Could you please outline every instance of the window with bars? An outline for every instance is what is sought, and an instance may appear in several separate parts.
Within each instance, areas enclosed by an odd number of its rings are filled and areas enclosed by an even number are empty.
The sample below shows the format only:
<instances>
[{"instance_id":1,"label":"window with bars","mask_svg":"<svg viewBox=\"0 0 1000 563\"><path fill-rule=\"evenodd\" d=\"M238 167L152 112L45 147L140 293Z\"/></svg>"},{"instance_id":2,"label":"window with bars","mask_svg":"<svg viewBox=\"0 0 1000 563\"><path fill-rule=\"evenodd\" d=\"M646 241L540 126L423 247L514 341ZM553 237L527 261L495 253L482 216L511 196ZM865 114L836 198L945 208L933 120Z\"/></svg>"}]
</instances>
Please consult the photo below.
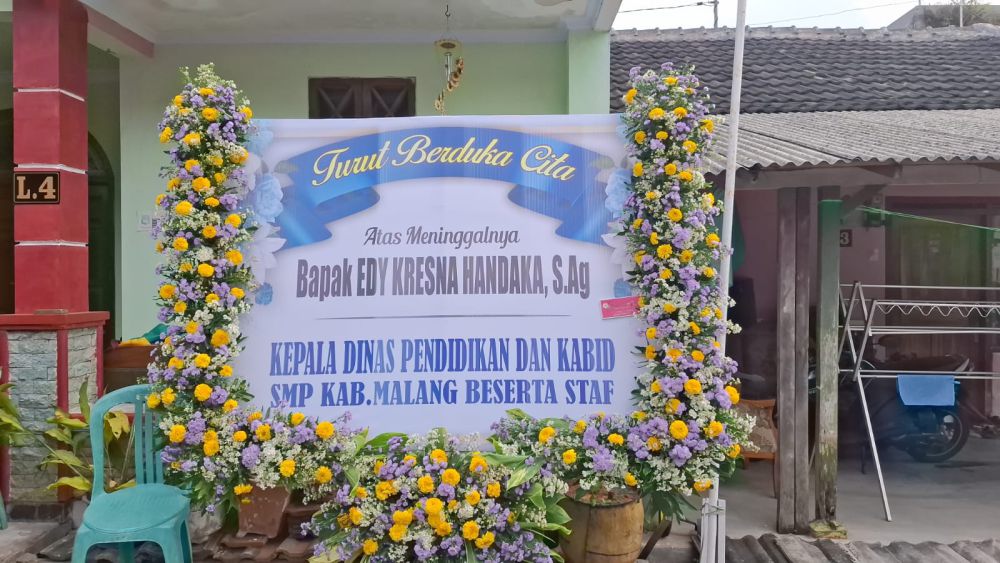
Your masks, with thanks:
<instances>
[{"instance_id":1,"label":"window with bars","mask_svg":"<svg viewBox=\"0 0 1000 563\"><path fill-rule=\"evenodd\" d=\"M415 115L415 78L311 78L309 82L309 118L407 117Z\"/></svg>"}]
</instances>

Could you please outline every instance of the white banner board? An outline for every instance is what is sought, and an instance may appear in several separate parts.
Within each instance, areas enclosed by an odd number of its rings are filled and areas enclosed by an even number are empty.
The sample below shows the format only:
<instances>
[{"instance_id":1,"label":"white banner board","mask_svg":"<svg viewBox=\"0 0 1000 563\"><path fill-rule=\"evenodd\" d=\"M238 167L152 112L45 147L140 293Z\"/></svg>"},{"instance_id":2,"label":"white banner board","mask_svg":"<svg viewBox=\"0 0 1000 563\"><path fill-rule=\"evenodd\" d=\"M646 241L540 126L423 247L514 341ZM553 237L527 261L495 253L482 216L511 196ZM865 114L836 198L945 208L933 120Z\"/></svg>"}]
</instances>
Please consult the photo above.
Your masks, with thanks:
<instances>
[{"instance_id":1,"label":"white banner board","mask_svg":"<svg viewBox=\"0 0 1000 563\"><path fill-rule=\"evenodd\" d=\"M602 301L631 294L622 279L629 260L613 249L614 209L620 209L625 191L624 150L616 115L432 117L360 120L263 120L250 163L255 180L248 199L261 224L246 255L260 283L254 310L242 321L246 347L235 366L261 404L283 404L307 414L331 418L350 410L355 424L381 431L419 432L442 426L457 432L483 432L508 409L519 408L537 416L580 416L599 412L629 412L637 363L638 323L628 316L608 319Z\"/></svg>"}]
</instances>

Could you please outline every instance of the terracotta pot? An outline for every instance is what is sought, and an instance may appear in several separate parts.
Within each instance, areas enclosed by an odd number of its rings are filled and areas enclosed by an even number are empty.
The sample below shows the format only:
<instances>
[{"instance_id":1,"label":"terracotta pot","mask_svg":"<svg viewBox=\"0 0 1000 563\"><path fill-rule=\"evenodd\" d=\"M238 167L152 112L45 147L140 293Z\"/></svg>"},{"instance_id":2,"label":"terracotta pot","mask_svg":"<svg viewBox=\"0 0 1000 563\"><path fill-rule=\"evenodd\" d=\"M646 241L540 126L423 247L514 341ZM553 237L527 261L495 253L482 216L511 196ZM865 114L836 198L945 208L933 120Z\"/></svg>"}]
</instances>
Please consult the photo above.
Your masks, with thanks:
<instances>
[{"instance_id":1,"label":"terracotta pot","mask_svg":"<svg viewBox=\"0 0 1000 563\"><path fill-rule=\"evenodd\" d=\"M315 535L310 532L304 532L302 528L302 524L310 522L314 514L320 510L321 505L315 504L306 505L296 502L290 504L286 510L288 536L295 539L302 540L314 539Z\"/></svg>"},{"instance_id":2,"label":"terracotta pot","mask_svg":"<svg viewBox=\"0 0 1000 563\"><path fill-rule=\"evenodd\" d=\"M257 534L273 539L287 532L285 524L286 517L285 512L290 502L290 492L281 486L269 489L262 489L255 487L247 496L247 502L239 504L239 528L238 537L243 537L249 534Z\"/></svg>"},{"instance_id":3,"label":"terracotta pot","mask_svg":"<svg viewBox=\"0 0 1000 563\"><path fill-rule=\"evenodd\" d=\"M595 497L587 495L577 501L572 498L572 491L561 504L572 519L568 526L572 533L559 541L567 563L634 563L642 548L644 512L640 497L633 491L622 491Z\"/></svg>"}]
</instances>

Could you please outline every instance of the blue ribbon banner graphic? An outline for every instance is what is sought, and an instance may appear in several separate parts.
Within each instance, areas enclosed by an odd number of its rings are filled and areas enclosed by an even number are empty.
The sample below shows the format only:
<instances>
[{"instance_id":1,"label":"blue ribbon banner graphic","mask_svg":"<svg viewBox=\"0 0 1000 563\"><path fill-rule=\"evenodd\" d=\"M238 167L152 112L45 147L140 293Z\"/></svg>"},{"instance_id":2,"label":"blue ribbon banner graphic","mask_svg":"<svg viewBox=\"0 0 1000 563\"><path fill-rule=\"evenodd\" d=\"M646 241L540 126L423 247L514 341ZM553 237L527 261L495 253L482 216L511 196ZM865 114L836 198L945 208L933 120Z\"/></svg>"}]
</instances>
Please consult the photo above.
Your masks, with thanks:
<instances>
[{"instance_id":1,"label":"blue ribbon banner graphic","mask_svg":"<svg viewBox=\"0 0 1000 563\"><path fill-rule=\"evenodd\" d=\"M492 180L514 184L508 198L517 205L560 221L556 235L599 245L613 214L605 206L605 183L598 178L599 172L614 165L608 156L562 141L523 132L487 128L433 127L383 132L349 139L321 147L288 159L278 166L292 178L292 185L285 188L282 200L283 210L275 220L287 242L283 249L315 243L331 237L327 224L374 206L380 199L374 187L391 182L432 177L460 177Z\"/></svg>"}]
</instances>

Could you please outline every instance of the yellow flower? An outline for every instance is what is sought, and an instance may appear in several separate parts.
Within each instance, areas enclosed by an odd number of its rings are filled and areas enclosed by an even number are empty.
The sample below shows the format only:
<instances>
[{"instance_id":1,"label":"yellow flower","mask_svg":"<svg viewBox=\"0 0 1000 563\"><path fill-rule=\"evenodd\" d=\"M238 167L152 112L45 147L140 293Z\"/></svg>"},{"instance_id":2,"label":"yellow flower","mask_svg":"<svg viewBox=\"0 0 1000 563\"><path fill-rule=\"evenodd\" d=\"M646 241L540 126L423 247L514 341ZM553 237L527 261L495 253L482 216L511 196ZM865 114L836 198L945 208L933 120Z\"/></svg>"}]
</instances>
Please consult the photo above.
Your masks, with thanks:
<instances>
[{"instance_id":1,"label":"yellow flower","mask_svg":"<svg viewBox=\"0 0 1000 563\"><path fill-rule=\"evenodd\" d=\"M252 422L257 420L261 420L263 418L263 414L259 411L255 411L248 415L248 422Z\"/></svg>"},{"instance_id":2,"label":"yellow flower","mask_svg":"<svg viewBox=\"0 0 1000 563\"><path fill-rule=\"evenodd\" d=\"M227 413L231 412L238 407L238 402L232 399L228 399L223 405L223 411Z\"/></svg>"},{"instance_id":3,"label":"yellow flower","mask_svg":"<svg viewBox=\"0 0 1000 563\"><path fill-rule=\"evenodd\" d=\"M665 114L665 110L659 107L655 107L648 112L648 118L651 120L660 120L664 118Z\"/></svg>"},{"instance_id":4,"label":"yellow flower","mask_svg":"<svg viewBox=\"0 0 1000 563\"><path fill-rule=\"evenodd\" d=\"M702 129L711 134L714 130L714 122L710 119L704 119L700 122Z\"/></svg>"},{"instance_id":5,"label":"yellow flower","mask_svg":"<svg viewBox=\"0 0 1000 563\"><path fill-rule=\"evenodd\" d=\"M715 277L715 270L711 267L707 267L703 268L702 273L705 277L710 278L710 279Z\"/></svg>"},{"instance_id":6,"label":"yellow flower","mask_svg":"<svg viewBox=\"0 0 1000 563\"><path fill-rule=\"evenodd\" d=\"M663 79L663 80L665 84L670 85L672 86L676 84L678 80L675 76L668 76Z\"/></svg>"},{"instance_id":7,"label":"yellow flower","mask_svg":"<svg viewBox=\"0 0 1000 563\"><path fill-rule=\"evenodd\" d=\"M739 403L740 399L740 393L735 387L727 385L724 389L729 396L732 404L735 405Z\"/></svg>"},{"instance_id":8,"label":"yellow flower","mask_svg":"<svg viewBox=\"0 0 1000 563\"><path fill-rule=\"evenodd\" d=\"M332 472L330 468L325 466L321 466L316 469L314 475L314 479L317 483L322 484L329 482L332 478Z\"/></svg>"},{"instance_id":9,"label":"yellow flower","mask_svg":"<svg viewBox=\"0 0 1000 563\"><path fill-rule=\"evenodd\" d=\"M650 339L655 339L657 336L657 329L654 327L650 327L646 329L645 334L646 338L652 340Z\"/></svg>"},{"instance_id":10,"label":"yellow flower","mask_svg":"<svg viewBox=\"0 0 1000 563\"><path fill-rule=\"evenodd\" d=\"M697 362L702 362L705 358L704 353L699 350L694 350L691 354L693 360Z\"/></svg>"},{"instance_id":11,"label":"yellow flower","mask_svg":"<svg viewBox=\"0 0 1000 563\"><path fill-rule=\"evenodd\" d=\"M724 430L724 426L721 422L713 420L705 429L705 433L709 438L714 438L720 435Z\"/></svg>"},{"instance_id":12,"label":"yellow flower","mask_svg":"<svg viewBox=\"0 0 1000 563\"><path fill-rule=\"evenodd\" d=\"M633 474L629 472L624 476L624 482L627 486L631 487L635 487L637 484L637 479Z\"/></svg>"},{"instance_id":13,"label":"yellow flower","mask_svg":"<svg viewBox=\"0 0 1000 563\"><path fill-rule=\"evenodd\" d=\"M190 214L193 209L193 207L191 203L185 200L181 201L175 205L175 212L182 216L186 216Z\"/></svg>"},{"instance_id":14,"label":"yellow flower","mask_svg":"<svg viewBox=\"0 0 1000 563\"><path fill-rule=\"evenodd\" d=\"M670 135L665 131L658 131L655 136L656 138L657 139L662 141L667 139Z\"/></svg>"},{"instance_id":15,"label":"yellow flower","mask_svg":"<svg viewBox=\"0 0 1000 563\"><path fill-rule=\"evenodd\" d=\"M703 200L706 207L712 207L715 203L715 198L713 194L709 193L708 193L703 196Z\"/></svg>"},{"instance_id":16,"label":"yellow flower","mask_svg":"<svg viewBox=\"0 0 1000 563\"><path fill-rule=\"evenodd\" d=\"M214 181L215 179L216 185L222 185L223 183L227 179L226 175L220 172L216 172L213 176Z\"/></svg>"},{"instance_id":17,"label":"yellow flower","mask_svg":"<svg viewBox=\"0 0 1000 563\"><path fill-rule=\"evenodd\" d=\"M218 302L220 299L218 295L214 293L210 293L206 295L205 299L206 303L210 303L209 304Z\"/></svg>"},{"instance_id":18,"label":"yellow flower","mask_svg":"<svg viewBox=\"0 0 1000 563\"><path fill-rule=\"evenodd\" d=\"M687 437L689 430L688 426L685 422L678 420L674 420L669 426L669 431L672 437L677 440L682 440Z\"/></svg>"},{"instance_id":19,"label":"yellow flower","mask_svg":"<svg viewBox=\"0 0 1000 563\"><path fill-rule=\"evenodd\" d=\"M413 518L413 512L410 510L398 510L393 512L392 518L394 523L400 525L404 526L408 526L412 522Z\"/></svg>"},{"instance_id":20,"label":"yellow flower","mask_svg":"<svg viewBox=\"0 0 1000 563\"><path fill-rule=\"evenodd\" d=\"M681 404L680 400L676 398L669 399L665 407L665 412L668 414L675 414Z\"/></svg>"},{"instance_id":21,"label":"yellow flower","mask_svg":"<svg viewBox=\"0 0 1000 563\"><path fill-rule=\"evenodd\" d=\"M702 385L700 381L696 379L689 379L684 385L684 391L690 395L697 395L701 394L702 390Z\"/></svg>"},{"instance_id":22,"label":"yellow flower","mask_svg":"<svg viewBox=\"0 0 1000 563\"><path fill-rule=\"evenodd\" d=\"M217 348L220 346L224 346L230 342L229 337L229 333L225 331L218 327L212 334L212 346L215 346Z\"/></svg>"},{"instance_id":23,"label":"yellow flower","mask_svg":"<svg viewBox=\"0 0 1000 563\"><path fill-rule=\"evenodd\" d=\"M211 357L204 353L195 355L194 362L195 366L202 369L207 368L211 362ZM200 387L205 384L201 384ZM199 400L205 400L204 398Z\"/></svg>"},{"instance_id":24,"label":"yellow flower","mask_svg":"<svg viewBox=\"0 0 1000 563\"><path fill-rule=\"evenodd\" d=\"M624 102L627 104L632 104L636 95L637 95L637 90L634 88L632 88L627 91L623 97Z\"/></svg>"},{"instance_id":25,"label":"yellow flower","mask_svg":"<svg viewBox=\"0 0 1000 563\"><path fill-rule=\"evenodd\" d=\"M185 326L185 331L189 334L194 334L199 331L200 326L197 322L193 321L189 321Z\"/></svg>"},{"instance_id":26,"label":"yellow flower","mask_svg":"<svg viewBox=\"0 0 1000 563\"><path fill-rule=\"evenodd\" d=\"M204 177L197 177L192 182L192 189L199 193L208 189L211 187L211 183L209 179Z\"/></svg>"},{"instance_id":27,"label":"yellow flower","mask_svg":"<svg viewBox=\"0 0 1000 563\"><path fill-rule=\"evenodd\" d=\"M161 132L158 140L162 143L166 143L171 140L173 134L173 130L169 127L165 127Z\"/></svg>"},{"instance_id":28,"label":"yellow flower","mask_svg":"<svg viewBox=\"0 0 1000 563\"><path fill-rule=\"evenodd\" d=\"M351 507L348 512L349 518L352 524L356 525L360 524L362 520L363 514L361 510L356 507Z\"/></svg>"},{"instance_id":29,"label":"yellow flower","mask_svg":"<svg viewBox=\"0 0 1000 563\"><path fill-rule=\"evenodd\" d=\"M173 99L173 104L175 107L179 107L184 104L183 103L183 96L181 95L176 95Z\"/></svg>"},{"instance_id":30,"label":"yellow flower","mask_svg":"<svg viewBox=\"0 0 1000 563\"><path fill-rule=\"evenodd\" d=\"M441 513L444 507L443 502L437 498L433 497L426 500L424 507L426 513L432 515Z\"/></svg>"},{"instance_id":31,"label":"yellow flower","mask_svg":"<svg viewBox=\"0 0 1000 563\"><path fill-rule=\"evenodd\" d=\"M210 457L216 455L220 449L220 445L218 441L214 440L209 440L211 441L206 441L203 445L203 451L205 455Z\"/></svg>"},{"instance_id":32,"label":"yellow flower","mask_svg":"<svg viewBox=\"0 0 1000 563\"><path fill-rule=\"evenodd\" d=\"M168 362L168 367L176 370L183 369L185 363L181 359L176 357L172 357Z\"/></svg>"},{"instance_id":33,"label":"yellow flower","mask_svg":"<svg viewBox=\"0 0 1000 563\"><path fill-rule=\"evenodd\" d=\"M228 377L232 376L233 372L233 368L229 365L223 365L219 371L219 375L223 377Z\"/></svg>"},{"instance_id":34,"label":"yellow flower","mask_svg":"<svg viewBox=\"0 0 1000 563\"><path fill-rule=\"evenodd\" d=\"M176 398L176 394L172 388L168 388L163 390L160 394L161 400L164 405L169 406L174 402Z\"/></svg>"},{"instance_id":35,"label":"yellow flower","mask_svg":"<svg viewBox=\"0 0 1000 563\"><path fill-rule=\"evenodd\" d=\"M464 539L470 540L474 540L479 537L480 528L478 524L474 521L471 520L464 523L462 529L462 535Z\"/></svg>"},{"instance_id":36,"label":"yellow flower","mask_svg":"<svg viewBox=\"0 0 1000 563\"><path fill-rule=\"evenodd\" d=\"M660 384L659 380L654 380L650 385L650 392L655 394L661 392L662 388L661 384Z\"/></svg>"},{"instance_id":37,"label":"yellow flower","mask_svg":"<svg viewBox=\"0 0 1000 563\"><path fill-rule=\"evenodd\" d=\"M648 416L646 412L642 411L634 411L630 414L632 418L638 421L644 421Z\"/></svg>"},{"instance_id":38,"label":"yellow flower","mask_svg":"<svg viewBox=\"0 0 1000 563\"><path fill-rule=\"evenodd\" d=\"M170 284L163 284L159 289L159 294L160 298L165 299L170 299L175 295L176 291L176 287Z\"/></svg>"},{"instance_id":39,"label":"yellow flower","mask_svg":"<svg viewBox=\"0 0 1000 563\"><path fill-rule=\"evenodd\" d=\"M202 97L206 97L214 95L214 90L210 88L204 87L200 88L199 89L199 93Z\"/></svg>"},{"instance_id":40,"label":"yellow flower","mask_svg":"<svg viewBox=\"0 0 1000 563\"><path fill-rule=\"evenodd\" d=\"M216 207L221 204L220 203L218 199L214 197L209 197L205 199L204 203L209 207Z\"/></svg>"},{"instance_id":41,"label":"yellow flower","mask_svg":"<svg viewBox=\"0 0 1000 563\"><path fill-rule=\"evenodd\" d=\"M182 143L186 145L199 145L201 140L200 134L193 132L189 133L182 138Z\"/></svg>"},{"instance_id":42,"label":"yellow flower","mask_svg":"<svg viewBox=\"0 0 1000 563\"><path fill-rule=\"evenodd\" d=\"M209 156L209 162L214 166L219 167L223 165L224 161L222 157L217 154L212 154L214 155Z\"/></svg>"},{"instance_id":43,"label":"yellow flower","mask_svg":"<svg viewBox=\"0 0 1000 563\"><path fill-rule=\"evenodd\" d=\"M673 251L672 246L668 244L658 245L657 250L657 255L660 259L664 259L668 258L672 255Z\"/></svg>"},{"instance_id":44,"label":"yellow flower","mask_svg":"<svg viewBox=\"0 0 1000 563\"><path fill-rule=\"evenodd\" d=\"M183 314L186 310L187 306L186 302L182 301L177 301L174 305L173 309L175 313L179 314Z\"/></svg>"},{"instance_id":45,"label":"yellow flower","mask_svg":"<svg viewBox=\"0 0 1000 563\"><path fill-rule=\"evenodd\" d=\"M241 147L238 152L230 156L230 161L236 164L243 164L248 158L249 154L245 149Z\"/></svg>"},{"instance_id":46,"label":"yellow flower","mask_svg":"<svg viewBox=\"0 0 1000 563\"><path fill-rule=\"evenodd\" d=\"M179 271L183 273L187 273L192 272L193 268L192 264L188 262L185 262L180 265L179 270Z\"/></svg>"},{"instance_id":47,"label":"yellow flower","mask_svg":"<svg viewBox=\"0 0 1000 563\"><path fill-rule=\"evenodd\" d=\"M476 506L480 502L481 498L481 494L477 491L471 491L465 494L465 499L468 504L472 506Z\"/></svg>"},{"instance_id":48,"label":"yellow flower","mask_svg":"<svg viewBox=\"0 0 1000 563\"><path fill-rule=\"evenodd\" d=\"M206 225L202 230L202 234L203 238L210 239L215 238L217 234L217 230L215 226L211 225Z\"/></svg>"},{"instance_id":49,"label":"yellow flower","mask_svg":"<svg viewBox=\"0 0 1000 563\"><path fill-rule=\"evenodd\" d=\"M403 457L402 464L412 466L416 464L416 457L412 455L407 455Z\"/></svg>"},{"instance_id":50,"label":"yellow flower","mask_svg":"<svg viewBox=\"0 0 1000 563\"><path fill-rule=\"evenodd\" d=\"M678 222L682 220L683 216L683 212L677 208L671 208L667 214L668 219L674 222Z\"/></svg>"},{"instance_id":51,"label":"yellow flower","mask_svg":"<svg viewBox=\"0 0 1000 563\"><path fill-rule=\"evenodd\" d=\"M682 144L682 148L690 154L694 153L698 149L698 145L694 142L690 140L685 140Z\"/></svg>"},{"instance_id":52,"label":"yellow flower","mask_svg":"<svg viewBox=\"0 0 1000 563\"><path fill-rule=\"evenodd\" d=\"M156 252L158 253L162 253L164 249L163 243L158 241L154 247Z\"/></svg>"},{"instance_id":53,"label":"yellow flower","mask_svg":"<svg viewBox=\"0 0 1000 563\"><path fill-rule=\"evenodd\" d=\"M720 243L720 239L718 235L714 233L711 233L706 236L705 241L706 239L706 244L710 247L717 247Z\"/></svg>"},{"instance_id":54,"label":"yellow flower","mask_svg":"<svg viewBox=\"0 0 1000 563\"><path fill-rule=\"evenodd\" d=\"M475 544L477 548L482 549L487 549L493 544L495 540L495 536L493 532L488 531L479 538L475 540Z\"/></svg>"},{"instance_id":55,"label":"yellow flower","mask_svg":"<svg viewBox=\"0 0 1000 563\"><path fill-rule=\"evenodd\" d=\"M662 269L664 270L661 270L659 275L661 279L670 279L673 275L671 270L667 269Z\"/></svg>"},{"instance_id":56,"label":"yellow flower","mask_svg":"<svg viewBox=\"0 0 1000 563\"><path fill-rule=\"evenodd\" d=\"M613 445L620 446L624 443L624 437L617 433L613 433L608 436L608 442Z\"/></svg>"},{"instance_id":57,"label":"yellow flower","mask_svg":"<svg viewBox=\"0 0 1000 563\"><path fill-rule=\"evenodd\" d=\"M240 215L234 213L227 216L227 217L225 222L235 228L239 228L242 223L242 219Z\"/></svg>"},{"instance_id":58,"label":"yellow flower","mask_svg":"<svg viewBox=\"0 0 1000 563\"><path fill-rule=\"evenodd\" d=\"M641 162L636 162L633 167L633 176L638 177L642 176L643 174L643 166Z\"/></svg>"},{"instance_id":59,"label":"yellow flower","mask_svg":"<svg viewBox=\"0 0 1000 563\"><path fill-rule=\"evenodd\" d=\"M189 114L191 110L190 108L182 107L178 110L178 114L182 116L185 116Z\"/></svg>"},{"instance_id":60,"label":"yellow flower","mask_svg":"<svg viewBox=\"0 0 1000 563\"><path fill-rule=\"evenodd\" d=\"M435 488L433 478L429 475L424 475L418 479L417 484L419 489L421 493L428 494L433 492Z\"/></svg>"},{"instance_id":61,"label":"yellow flower","mask_svg":"<svg viewBox=\"0 0 1000 563\"><path fill-rule=\"evenodd\" d=\"M388 499L392 495L396 494L397 490L394 484L390 481L382 481L376 485L376 498L381 501Z\"/></svg>"},{"instance_id":62,"label":"yellow flower","mask_svg":"<svg viewBox=\"0 0 1000 563\"><path fill-rule=\"evenodd\" d=\"M655 348L651 345L647 345L644 350L644 357L648 360L654 360L656 356L656 352Z\"/></svg>"},{"instance_id":63,"label":"yellow flower","mask_svg":"<svg viewBox=\"0 0 1000 563\"><path fill-rule=\"evenodd\" d=\"M702 332L700 326L693 322L689 322L689 327L693 334L698 335Z\"/></svg>"},{"instance_id":64,"label":"yellow flower","mask_svg":"<svg viewBox=\"0 0 1000 563\"><path fill-rule=\"evenodd\" d=\"M682 119L686 117L688 113L687 109L683 107L678 107L673 110L674 116L678 119Z\"/></svg>"},{"instance_id":65,"label":"yellow flower","mask_svg":"<svg viewBox=\"0 0 1000 563\"><path fill-rule=\"evenodd\" d=\"M366 539L363 544L362 550L365 555L372 555L376 553L378 549L378 543L374 540L370 539Z\"/></svg>"},{"instance_id":66,"label":"yellow flower","mask_svg":"<svg viewBox=\"0 0 1000 563\"><path fill-rule=\"evenodd\" d=\"M678 179L684 182L689 182L693 180L693 173L689 170L682 170L678 175Z\"/></svg>"},{"instance_id":67,"label":"yellow flower","mask_svg":"<svg viewBox=\"0 0 1000 563\"><path fill-rule=\"evenodd\" d=\"M501 493L501 487L500 483L496 482L492 482L487 485L486 491L488 497L493 498L498 498Z\"/></svg>"},{"instance_id":68,"label":"yellow flower","mask_svg":"<svg viewBox=\"0 0 1000 563\"><path fill-rule=\"evenodd\" d=\"M210 398L213 391L211 387L206 384L202 383L202 384L197 385L194 391L194 395L197 400L203 402Z\"/></svg>"},{"instance_id":69,"label":"yellow flower","mask_svg":"<svg viewBox=\"0 0 1000 563\"><path fill-rule=\"evenodd\" d=\"M242 289L238 287L234 287L230 289L231 296L232 295L238 299L242 299L245 295L245 291Z\"/></svg>"},{"instance_id":70,"label":"yellow flower","mask_svg":"<svg viewBox=\"0 0 1000 563\"><path fill-rule=\"evenodd\" d=\"M662 448L662 444L658 437L652 436L647 439L646 445L647 443L647 449L652 452L659 452Z\"/></svg>"},{"instance_id":71,"label":"yellow flower","mask_svg":"<svg viewBox=\"0 0 1000 563\"><path fill-rule=\"evenodd\" d=\"M305 415L300 412L295 412L290 415L290 423L294 426L301 424L305 419Z\"/></svg>"},{"instance_id":72,"label":"yellow flower","mask_svg":"<svg viewBox=\"0 0 1000 563\"><path fill-rule=\"evenodd\" d=\"M736 458L740 456L741 452L741 446L738 444L733 444L727 452L727 456L731 458Z\"/></svg>"},{"instance_id":73,"label":"yellow flower","mask_svg":"<svg viewBox=\"0 0 1000 563\"><path fill-rule=\"evenodd\" d=\"M649 238L651 245L655 245L659 244L659 237L658 233L652 232L654 233L651 233Z\"/></svg>"},{"instance_id":74,"label":"yellow flower","mask_svg":"<svg viewBox=\"0 0 1000 563\"><path fill-rule=\"evenodd\" d=\"M574 426L574 432L578 434L582 434L586 430L587 426L587 422L584 420L578 420Z\"/></svg>"},{"instance_id":75,"label":"yellow flower","mask_svg":"<svg viewBox=\"0 0 1000 563\"><path fill-rule=\"evenodd\" d=\"M214 275L215 271L214 267L207 263L200 263L197 269L198 274L203 277L211 277Z\"/></svg>"},{"instance_id":76,"label":"yellow flower","mask_svg":"<svg viewBox=\"0 0 1000 563\"><path fill-rule=\"evenodd\" d=\"M564 451L562 455L562 460L564 464L569 465L574 464L577 460L577 455L574 449L569 449Z\"/></svg>"},{"instance_id":77,"label":"yellow flower","mask_svg":"<svg viewBox=\"0 0 1000 563\"><path fill-rule=\"evenodd\" d=\"M405 526L396 524L391 527L389 531L389 537L395 542L401 542L403 539L407 531L407 527Z\"/></svg>"},{"instance_id":78,"label":"yellow flower","mask_svg":"<svg viewBox=\"0 0 1000 563\"><path fill-rule=\"evenodd\" d=\"M448 463L448 458L446 452L440 449L434 449L429 455L430 459L437 464Z\"/></svg>"},{"instance_id":79,"label":"yellow flower","mask_svg":"<svg viewBox=\"0 0 1000 563\"><path fill-rule=\"evenodd\" d=\"M225 256L228 261L235 265L239 265L243 263L243 257L242 253L238 250L233 249L226 252Z\"/></svg>"},{"instance_id":80,"label":"yellow flower","mask_svg":"<svg viewBox=\"0 0 1000 563\"><path fill-rule=\"evenodd\" d=\"M212 122L217 120L219 116L218 110L214 108L209 107L203 109L201 113L203 118L208 121Z\"/></svg>"},{"instance_id":81,"label":"yellow flower","mask_svg":"<svg viewBox=\"0 0 1000 563\"><path fill-rule=\"evenodd\" d=\"M354 492L355 496L359 498L364 499L368 497L368 493L366 488L360 486L356 488Z\"/></svg>"},{"instance_id":82,"label":"yellow flower","mask_svg":"<svg viewBox=\"0 0 1000 563\"><path fill-rule=\"evenodd\" d=\"M233 433L233 440L237 442L245 442L248 437L247 432L240 430Z\"/></svg>"},{"instance_id":83,"label":"yellow flower","mask_svg":"<svg viewBox=\"0 0 1000 563\"><path fill-rule=\"evenodd\" d=\"M440 536L443 537L449 536L453 530L451 524L445 521L442 521L436 526L434 528L435 533Z\"/></svg>"},{"instance_id":84,"label":"yellow flower","mask_svg":"<svg viewBox=\"0 0 1000 563\"><path fill-rule=\"evenodd\" d=\"M454 468L449 468L444 471L441 476L442 482L452 486L456 486L460 481L460 474Z\"/></svg>"},{"instance_id":85,"label":"yellow flower","mask_svg":"<svg viewBox=\"0 0 1000 563\"><path fill-rule=\"evenodd\" d=\"M556 434L556 430L550 426L546 426L539 431L538 437L538 441L543 444L548 443Z\"/></svg>"},{"instance_id":86,"label":"yellow flower","mask_svg":"<svg viewBox=\"0 0 1000 563\"><path fill-rule=\"evenodd\" d=\"M474 473L484 471L488 468L488 464L484 457L478 455L474 455L471 460L470 463L469 471Z\"/></svg>"},{"instance_id":87,"label":"yellow flower","mask_svg":"<svg viewBox=\"0 0 1000 563\"><path fill-rule=\"evenodd\" d=\"M271 426L268 424L262 424L256 428L255 435L259 441L267 441L271 439L272 435L271 430Z\"/></svg>"},{"instance_id":88,"label":"yellow flower","mask_svg":"<svg viewBox=\"0 0 1000 563\"><path fill-rule=\"evenodd\" d=\"M655 191L651 190L646 192L645 197L648 200L654 200L658 197L658 193Z\"/></svg>"},{"instance_id":89,"label":"yellow flower","mask_svg":"<svg viewBox=\"0 0 1000 563\"><path fill-rule=\"evenodd\" d=\"M707 491L712 488L712 481L708 479L703 479L701 480L695 481L694 486L694 490L700 493Z\"/></svg>"},{"instance_id":90,"label":"yellow flower","mask_svg":"<svg viewBox=\"0 0 1000 563\"><path fill-rule=\"evenodd\" d=\"M157 408L161 403L160 395L157 393L151 393L147 398L146 403L148 408L153 409Z\"/></svg>"},{"instance_id":91,"label":"yellow flower","mask_svg":"<svg viewBox=\"0 0 1000 563\"><path fill-rule=\"evenodd\" d=\"M239 109L239 113L243 114L246 120L250 120L253 116L253 112L251 108L248 106L244 106Z\"/></svg>"},{"instance_id":92,"label":"yellow flower","mask_svg":"<svg viewBox=\"0 0 1000 563\"><path fill-rule=\"evenodd\" d=\"M196 166L200 166L200 162L196 159L187 159L184 164L185 169L189 172ZM178 181L179 183L179 178Z\"/></svg>"},{"instance_id":93,"label":"yellow flower","mask_svg":"<svg viewBox=\"0 0 1000 563\"><path fill-rule=\"evenodd\" d=\"M637 251L634 257L636 264L641 264L642 260L645 255L645 251Z\"/></svg>"},{"instance_id":94,"label":"yellow flower","mask_svg":"<svg viewBox=\"0 0 1000 563\"><path fill-rule=\"evenodd\" d=\"M639 131L634 134L634 138L635 142L640 144L644 142L647 136L645 132L643 131Z\"/></svg>"},{"instance_id":95,"label":"yellow flower","mask_svg":"<svg viewBox=\"0 0 1000 563\"><path fill-rule=\"evenodd\" d=\"M186 435L186 427L178 424L179 425L173 425L169 433L169 438L172 443L179 443L183 441Z\"/></svg>"},{"instance_id":96,"label":"yellow flower","mask_svg":"<svg viewBox=\"0 0 1000 563\"><path fill-rule=\"evenodd\" d=\"M693 251L689 249L682 251L680 257L681 262L685 263L689 262L693 259L694 255Z\"/></svg>"},{"instance_id":97,"label":"yellow flower","mask_svg":"<svg viewBox=\"0 0 1000 563\"><path fill-rule=\"evenodd\" d=\"M673 304L668 302L663 305L663 309L664 313L669 314L670 314L674 313L677 309L676 305Z\"/></svg>"},{"instance_id":98,"label":"yellow flower","mask_svg":"<svg viewBox=\"0 0 1000 563\"><path fill-rule=\"evenodd\" d=\"M334 425L327 421L322 421L317 424L315 430L316 434L319 438L323 440L327 440L333 436L335 431Z\"/></svg>"}]
</instances>

